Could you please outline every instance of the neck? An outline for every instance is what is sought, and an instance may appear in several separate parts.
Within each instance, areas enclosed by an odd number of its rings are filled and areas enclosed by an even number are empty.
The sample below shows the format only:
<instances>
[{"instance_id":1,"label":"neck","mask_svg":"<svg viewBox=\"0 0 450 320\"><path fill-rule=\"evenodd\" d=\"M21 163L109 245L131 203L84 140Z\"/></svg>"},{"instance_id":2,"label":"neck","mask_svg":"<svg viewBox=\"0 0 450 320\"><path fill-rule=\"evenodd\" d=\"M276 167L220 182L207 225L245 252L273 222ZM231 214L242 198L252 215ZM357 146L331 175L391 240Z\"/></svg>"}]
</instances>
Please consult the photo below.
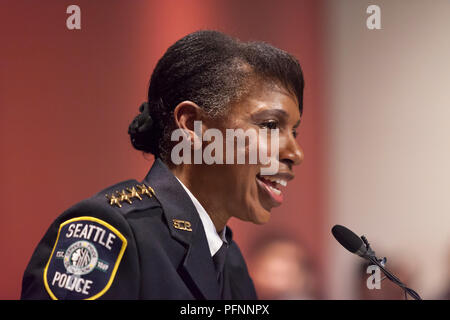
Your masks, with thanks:
<instances>
[{"instance_id":1,"label":"neck","mask_svg":"<svg viewBox=\"0 0 450 320\"><path fill-rule=\"evenodd\" d=\"M170 169L175 176L182 182L197 199L209 215L218 233L219 233L223 230L231 216L227 212L223 203L223 195L218 194L210 191L214 190L211 185L210 177L214 177L214 175L207 174L206 170L201 170L200 165L182 165L180 166L174 166Z\"/></svg>"}]
</instances>

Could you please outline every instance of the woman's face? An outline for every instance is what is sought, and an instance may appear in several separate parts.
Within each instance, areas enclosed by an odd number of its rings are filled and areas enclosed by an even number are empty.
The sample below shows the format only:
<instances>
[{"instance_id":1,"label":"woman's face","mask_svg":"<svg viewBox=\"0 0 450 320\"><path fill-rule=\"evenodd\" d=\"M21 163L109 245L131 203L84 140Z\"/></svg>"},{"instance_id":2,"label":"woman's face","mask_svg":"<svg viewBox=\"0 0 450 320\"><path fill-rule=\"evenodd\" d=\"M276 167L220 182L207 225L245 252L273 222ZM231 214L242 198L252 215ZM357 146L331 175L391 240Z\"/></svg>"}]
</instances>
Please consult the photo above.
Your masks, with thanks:
<instances>
[{"instance_id":1,"label":"woman's face","mask_svg":"<svg viewBox=\"0 0 450 320\"><path fill-rule=\"evenodd\" d=\"M234 164L217 164L201 166L204 171L197 187L203 189L200 193L208 197L202 197L201 202L216 212L225 212L231 216L258 224L266 223L269 219L271 209L282 204L283 200L283 190L290 180L294 179L293 166L302 163L304 153L296 141L296 130L300 122L300 114L297 99L285 90L275 85L261 84L255 88L245 97L231 107L230 112L225 121L209 122L208 127L213 126L221 131L224 137L223 141L224 159L228 156L226 144L231 141L226 139L227 131L241 129L245 132L254 131L258 139L250 144L248 139L242 147L234 140ZM259 155L257 161L250 162L250 153L255 151L255 147L258 153L268 151L268 156L272 155L269 163L261 163ZM244 164L237 164L237 155L240 151L246 155ZM271 129L278 129L278 140L274 134L270 135ZM278 152L274 147L278 141ZM273 175L267 175L267 171L272 171ZM267 135L261 129L266 129ZM279 168L275 171L271 169Z\"/></svg>"}]
</instances>

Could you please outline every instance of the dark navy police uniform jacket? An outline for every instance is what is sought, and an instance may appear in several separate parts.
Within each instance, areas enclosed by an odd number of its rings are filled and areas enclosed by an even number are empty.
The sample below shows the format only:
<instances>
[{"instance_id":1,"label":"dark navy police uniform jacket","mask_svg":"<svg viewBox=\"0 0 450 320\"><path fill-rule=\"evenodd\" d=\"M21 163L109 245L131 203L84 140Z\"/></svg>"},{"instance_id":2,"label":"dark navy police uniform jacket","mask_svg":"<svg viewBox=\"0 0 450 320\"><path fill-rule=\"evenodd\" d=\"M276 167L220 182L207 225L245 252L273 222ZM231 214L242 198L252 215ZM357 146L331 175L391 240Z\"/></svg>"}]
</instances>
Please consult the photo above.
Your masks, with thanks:
<instances>
[{"instance_id":1,"label":"dark navy police uniform jacket","mask_svg":"<svg viewBox=\"0 0 450 320\"><path fill-rule=\"evenodd\" d=\"M221 296L216 273L201 220L190 198L181 185L163 162L157 159L143 182L128 180L106 189L96 195L73 206L56 219L36 248L24 273L21 299L186 299L256 299L256 294L244 260L238 247L232 240L231 230L227 228L228 249L224 270L224 295Z\"/></svg>"}]
</instances>

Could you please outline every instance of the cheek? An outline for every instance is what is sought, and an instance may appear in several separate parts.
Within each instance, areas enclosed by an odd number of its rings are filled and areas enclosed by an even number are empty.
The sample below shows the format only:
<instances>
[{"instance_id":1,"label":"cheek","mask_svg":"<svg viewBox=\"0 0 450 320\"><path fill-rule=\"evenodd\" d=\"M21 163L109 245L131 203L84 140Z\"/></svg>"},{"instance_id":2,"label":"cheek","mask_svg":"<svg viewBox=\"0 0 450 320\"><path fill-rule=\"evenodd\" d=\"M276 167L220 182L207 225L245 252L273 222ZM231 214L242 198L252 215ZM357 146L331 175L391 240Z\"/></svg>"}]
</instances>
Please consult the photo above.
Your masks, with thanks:
<instances>
[{"instance_id":1,"label":"cheek","mask_svg":"<svg viewBox=\"0 0 450 320\"><path fill-rule=\"evenodd\" d=\"M227 205L233 216L243 220L254 220L250 218L258 204L258 191L256 183L256 169L254 166L244 165L227 165L223 166L226 168L223 172L223 180L226 187L223 194L227 194Z\"/></svg>"},{"instance_id":2,"label":"cheek","mask_svg":"<svg viewBox=\"0 0 450 320\"><path fill-rule=\"evenodd\" d=\"M245 220L250 221L257 224L264 224L269 220L270 216L270 211L266 208L269 208L268 204L264 204L264 196L260 194L260 190L257 184L256 179L256 175L257 171L254 166L247 169L247 174L245 177L245 183L242 177L241 181L242 188L238 192L240 193L236 195L239 197L240 201L238 202L240 206L241 217L237 217ZM243 178L245 173L242 173ZM249 171L252 174L248 174Z\"/></svg>"},{"instance_id":3,"label":"cheek","mask_svg":"<svg viewBox=\"0 0 450 320\"><path fill-rule=\"evenodd\" d=\"M260 166L261 164L260 174L265 175L273 175L277 173L279 169L280 147L281 142L284 137L280 137L280 133L278 129L269 130L265 130L265 129L260 131L258 142L258 159Z\"/></svg>"},{"instance_id":4,"label":"cheek","mask_svg":"<svg viewBox=\"0 0 450 320\"><path fill-rule=\"evenodd\" d=\"M249 192L253 189L256 182L255 177L254 168L243 165L230 165L224 164L217 166L217 170L209 173L213 181L215 181L216 188L220 189L228 200L230 200L230 206L234 203L241 202ZM213 190L209 190L211 193Z\"/></svg>"},{"instance_id":5,"label":"cheek","mask_svg":"<svg viewBox=\"0 0 450 320\"><path fill-rule=\"evenodd\" d=\"M232 174L234 182L233 187L235 194L239 195L238 198L244 199L250 195L255 195L257 190L255 176L256 178L257 169L255 166L249 165L233 165L232 173L230 173L230 177Z\"/></svg>"},{"instance_id":6,"label":"cheek","mask_svg":"<svg viewBox=\"0 0 450 320\"><path fill-rule=\"evenodd\" d=\"M218 187L221 191L222 196L226 197L220 202L225 206L232 216L245 221L250 221L257 224L268 222L270 215L269 211L265 209L261 201L260 191L255 178L260 171L261 166L260 161L260 153L265 154L266 150L270 154L271 138L269 133L262 137L258 129L253 128L255 135L251 138L245 139L245 143L240 144L235 140L232 145L231 150L233 150L232 164L226 164L227 144L231 143L224 130L223 148L224 164L218 166L218 171L215 179L219 180ZM251 128L240 124L239 128L245 131ZM238 155L241 155L241 162L238 162ZM245 158L242 164L242 154Z\"/></svg>"}]
</instances>

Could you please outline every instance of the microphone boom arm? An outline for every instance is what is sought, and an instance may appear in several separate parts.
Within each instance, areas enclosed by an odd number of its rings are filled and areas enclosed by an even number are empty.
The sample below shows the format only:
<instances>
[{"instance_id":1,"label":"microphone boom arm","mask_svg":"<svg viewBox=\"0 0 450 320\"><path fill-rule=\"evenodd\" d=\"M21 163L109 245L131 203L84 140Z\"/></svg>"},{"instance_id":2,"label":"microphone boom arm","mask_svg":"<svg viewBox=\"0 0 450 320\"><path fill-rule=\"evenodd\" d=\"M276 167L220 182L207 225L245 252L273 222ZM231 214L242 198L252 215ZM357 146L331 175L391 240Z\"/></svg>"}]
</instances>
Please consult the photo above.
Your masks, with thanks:
<instances>
[{"instance_id":1,"label":"microphone boom arm","mask_svg":"<svg viewBox=\"0 0 450 320\"><path fill-rule=\"evenodd\" d=\"M365 246L366 246L367 251L363 258L365 258L381 269L387 278L397 285L403 289L405 293L405 298L408 293L413 299L418 300L422 300L422 299L417 292L416 292L412 289L408 287L403 283L394 275L384 267L382 261L385 261L385 257L384 259L379 259L375 256L375 252L370 248L370 245L365 236L361 236L362 241L363 241Z\"/></svg>"}]
</instances>

